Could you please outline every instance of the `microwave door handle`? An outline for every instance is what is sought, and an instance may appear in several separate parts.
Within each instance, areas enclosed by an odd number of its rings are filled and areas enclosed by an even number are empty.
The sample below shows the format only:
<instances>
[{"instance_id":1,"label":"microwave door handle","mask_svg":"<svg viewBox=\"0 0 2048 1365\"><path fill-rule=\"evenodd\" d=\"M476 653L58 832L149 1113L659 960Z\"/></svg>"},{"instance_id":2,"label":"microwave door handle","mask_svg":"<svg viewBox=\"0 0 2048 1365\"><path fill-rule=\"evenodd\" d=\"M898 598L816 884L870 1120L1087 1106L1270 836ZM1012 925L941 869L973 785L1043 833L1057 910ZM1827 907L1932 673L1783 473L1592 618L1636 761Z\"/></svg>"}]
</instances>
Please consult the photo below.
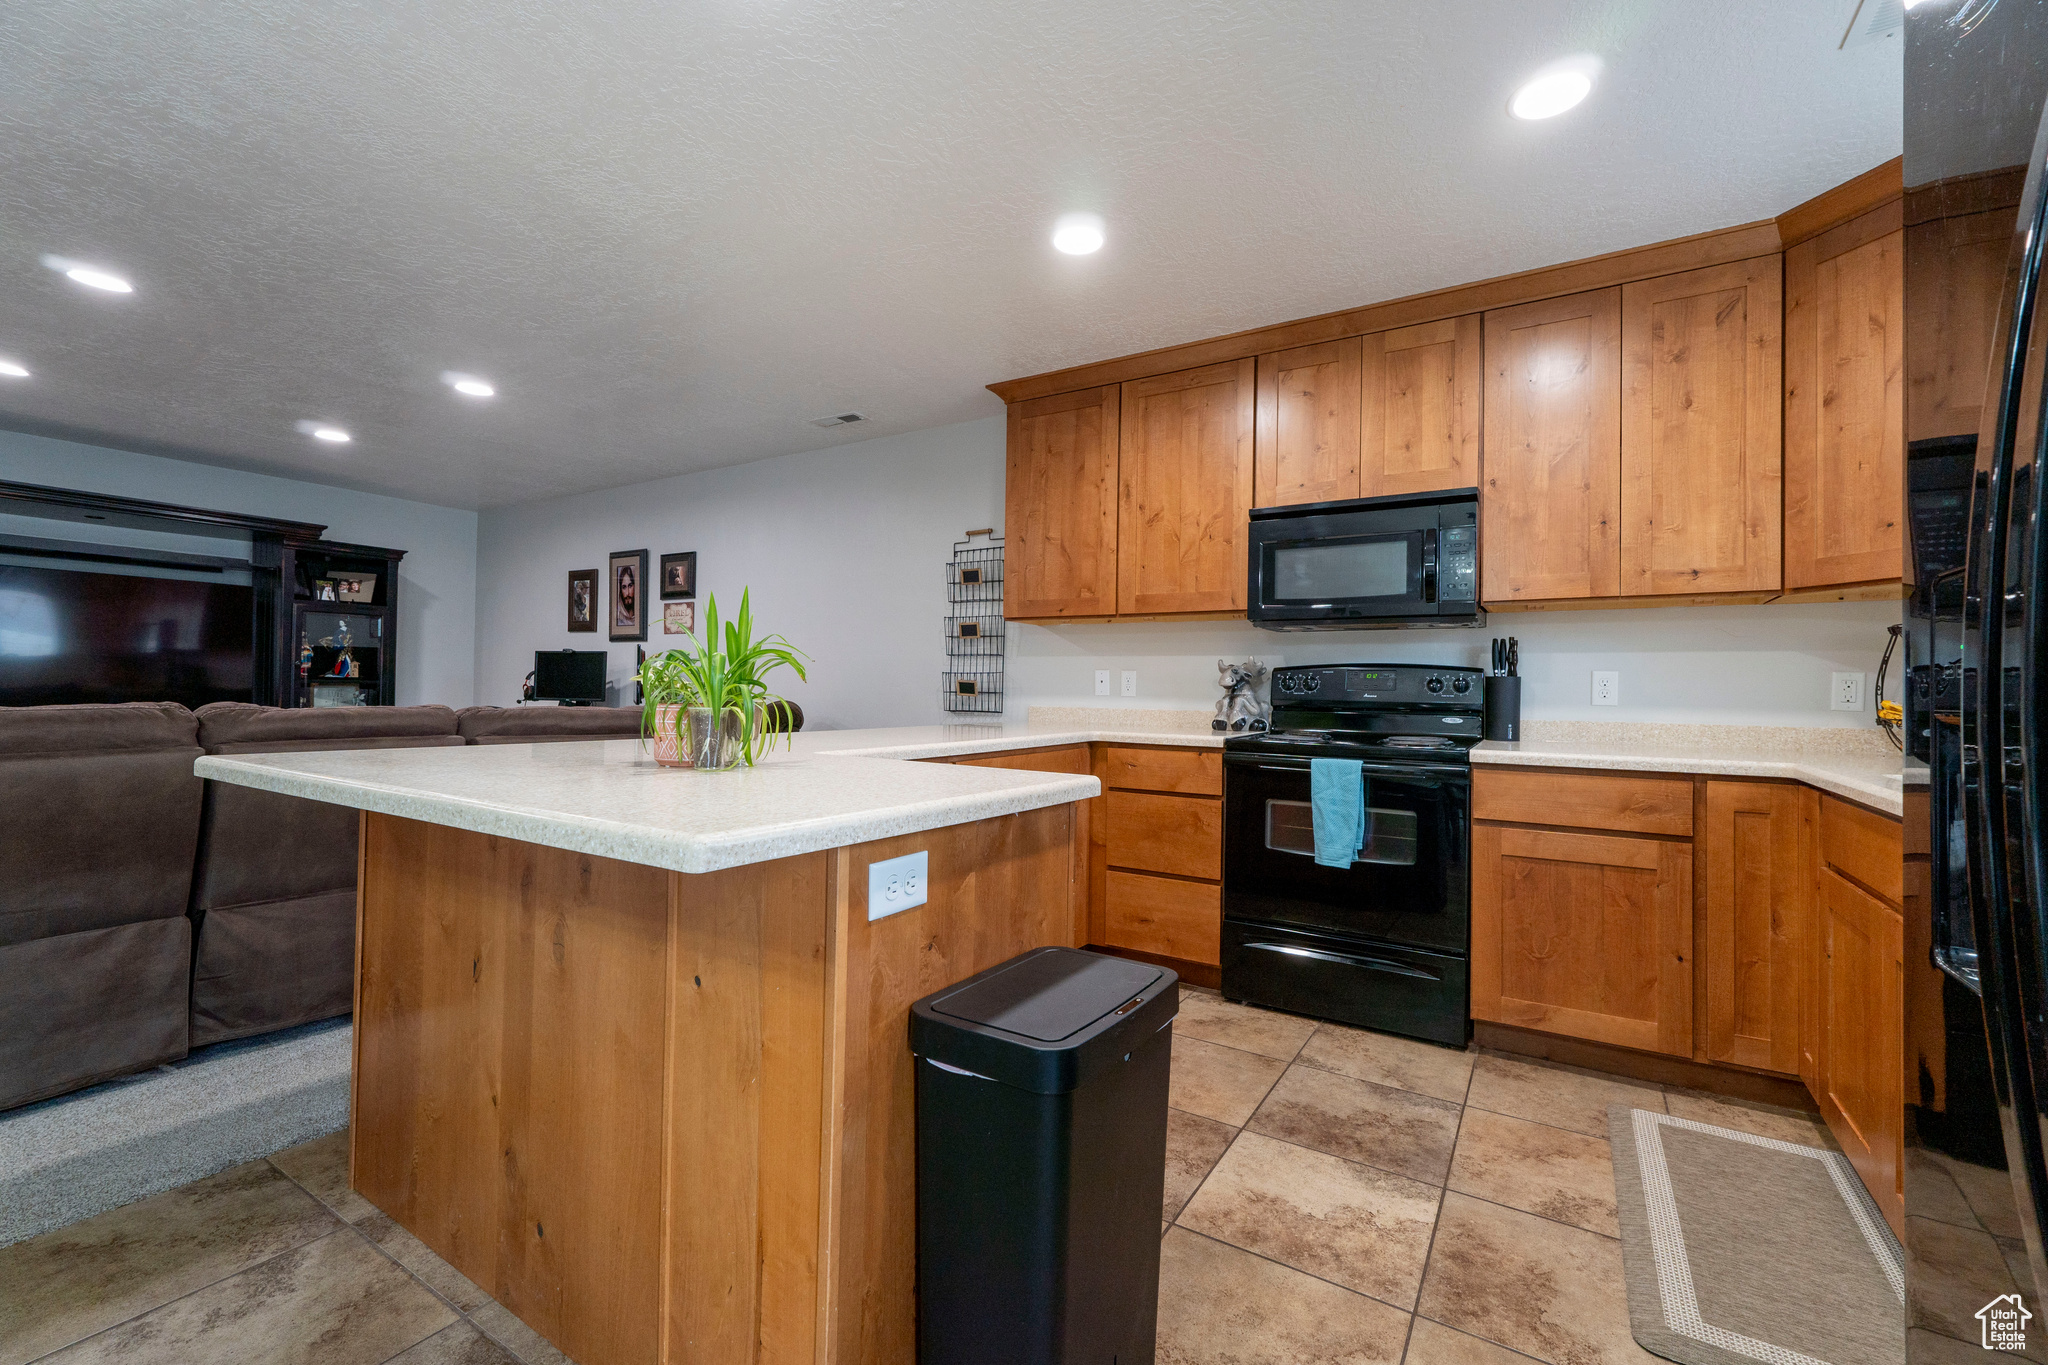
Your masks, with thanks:
<instances>
[{"instance_id":1,"label":"microwave door handle","mask_svg":"<svg viewBox=\"0 0 2048 1365\"><path fill-rule=\"evenodd\" d=\"M1422 533L1422 562L1421 600L1428 605L1437 602L1438 550L1438 530L1426 528Z\"/></svg>"}]
</instances>

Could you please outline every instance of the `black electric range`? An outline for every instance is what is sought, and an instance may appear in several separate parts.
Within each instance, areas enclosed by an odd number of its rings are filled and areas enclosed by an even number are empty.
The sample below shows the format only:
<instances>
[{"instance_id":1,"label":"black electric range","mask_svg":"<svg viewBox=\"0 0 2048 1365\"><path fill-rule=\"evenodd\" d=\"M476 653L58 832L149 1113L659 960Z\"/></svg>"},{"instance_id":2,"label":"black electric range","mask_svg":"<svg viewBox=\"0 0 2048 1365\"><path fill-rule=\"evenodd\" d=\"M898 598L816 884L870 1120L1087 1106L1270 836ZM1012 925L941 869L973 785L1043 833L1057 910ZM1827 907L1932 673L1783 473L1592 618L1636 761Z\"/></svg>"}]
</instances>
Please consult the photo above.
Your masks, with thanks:
<instances>
[{"instance_id":1,"label":"black electric range","mask_svg":"<svg viewBox=\"0 0 2048 1365\"><path fill-rule=\"evenodd\" d=\"M1484 677L1480 670L1400 664L1350 664L1276 669L1270 730L1231 736L1225 740L1222 989L1225 998L1459 1046L1469 1036L1470 749L1482 739ZM1360 761L1369 824L1366 842L1347 869L1316 864L1309 770L1317 757Z\"/></svg>"}]
</instances>

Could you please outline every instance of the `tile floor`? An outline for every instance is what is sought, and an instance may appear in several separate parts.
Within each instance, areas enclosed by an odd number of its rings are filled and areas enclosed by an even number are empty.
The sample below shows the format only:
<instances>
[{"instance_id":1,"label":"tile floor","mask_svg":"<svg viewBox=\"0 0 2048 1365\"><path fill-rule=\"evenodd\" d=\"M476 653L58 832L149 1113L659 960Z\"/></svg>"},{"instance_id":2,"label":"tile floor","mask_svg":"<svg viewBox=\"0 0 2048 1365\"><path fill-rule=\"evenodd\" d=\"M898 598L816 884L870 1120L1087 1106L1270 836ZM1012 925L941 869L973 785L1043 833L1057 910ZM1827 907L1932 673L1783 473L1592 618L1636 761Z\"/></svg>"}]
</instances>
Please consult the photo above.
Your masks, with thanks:
<instances>
[{"instance_id":1,"label":"tile floor","mask_svg":"<svg viewBox=\"0 0 2048 1365\"><path fill-rule=\"evenodd\" d=\"M1162 1250L1158 1365L1501 1365L1533 1359L1571 1365L1654 1360L1629 1337L1604 1108L1617 1100L1798 1141L1826 1142L1812 1120L1565 1069L1438 1047L1229 1004L1210 992L1185 991L1174 1044ZM334 1134L0 1251L0 1365L118 1361L352 1365L561 1365L565 1358L469 1281L346 1187L346 1134Z\"/></svg>"}]
</instances>

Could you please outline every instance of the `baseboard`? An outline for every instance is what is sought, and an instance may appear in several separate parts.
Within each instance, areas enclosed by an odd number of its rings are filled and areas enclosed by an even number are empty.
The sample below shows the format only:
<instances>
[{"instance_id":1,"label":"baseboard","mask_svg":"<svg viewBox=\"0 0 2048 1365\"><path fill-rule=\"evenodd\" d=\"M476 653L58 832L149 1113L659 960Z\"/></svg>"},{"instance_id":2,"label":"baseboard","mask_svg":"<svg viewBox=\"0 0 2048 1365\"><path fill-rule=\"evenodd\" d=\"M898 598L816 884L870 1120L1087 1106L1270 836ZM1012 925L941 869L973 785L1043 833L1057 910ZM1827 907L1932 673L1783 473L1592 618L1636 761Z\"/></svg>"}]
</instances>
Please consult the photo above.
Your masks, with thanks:
<instances>
[{"instance_id":1,"label":"baseboard","mask_svg":"<svg viewBox=\"0 0 2048 1365\"><path fill-rule=\"evenodd\" d=\"M1803 1084L1798 1080L1538 1032L1486 1021L1474 1021L1474 1041L1482 1050L1546 1060L1647 1082L1698 1090L1731 1098L1796 1110L1819 1117L1819 1110Z\"/></svg>"}]
</instances>

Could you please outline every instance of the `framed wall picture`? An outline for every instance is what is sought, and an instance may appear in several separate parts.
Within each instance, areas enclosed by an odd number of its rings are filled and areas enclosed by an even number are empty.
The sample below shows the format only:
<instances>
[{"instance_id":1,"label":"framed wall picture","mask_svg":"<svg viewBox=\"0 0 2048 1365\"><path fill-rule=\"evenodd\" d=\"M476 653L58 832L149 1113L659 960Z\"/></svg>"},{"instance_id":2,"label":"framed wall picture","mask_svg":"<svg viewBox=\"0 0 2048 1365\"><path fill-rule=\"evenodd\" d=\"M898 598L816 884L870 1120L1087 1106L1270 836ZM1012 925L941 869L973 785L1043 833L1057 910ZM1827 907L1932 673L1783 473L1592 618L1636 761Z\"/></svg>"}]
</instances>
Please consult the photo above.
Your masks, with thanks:
<instances>
[{"instance_id":1,"label":"framed wall picture","mask_svg":"<svg viewBox=\"0 0 2048 1365\"><path fill-rule=\"evenodd\" d=\"M694 634L696 627L695 601L663 603L664 635Z\"/></svg>"},{"instance_id":2,"label":"framed wall picture","mask_svg":"<svg viewBox=\"0 0 2048 1365\"><path fill-rule=\"evenodd\" d=\"M599 570L569 571L567 593L567 631L572 632L595 632L598 628L597 614L599 597L598 586Z\"/></svg>"},{"instance_id":3,"label":"framed wall picture","mask_svg":"<svg viewBox=\"0 0 2048 1365\"><path fill-rule=\"evenodd\" d=\"M660 597L664 601L695 598L697 552L664 554L660 558Z\"/></svg>"},{"instance_id":4,"label":"framed wall picture","mask_svg":"<svg viewBox=\"0 0 2048 1365\"><path fill-rule=\"evenodd\" d=\"M609 557L610 599L610 641L645 641L648 635L646 579L650 552L641 550L613 552Z\"/></svg>"},{"instance_id":5,"label":"framed wall picture","mask_svg":"<svg viewBox=\"0 0 2048 1365\"><path fill-rule=\"evenodd\" d=\"M313 581L313 598L317 601L337 601L337 585L334 579L321 578Z\"/></svg>"},{"instance_id":6,"label":"framed wall picture","mask_svg":"<svg viewBox=\"0 0 2048 1365\"><path fill-rule=\"evenodd\" d=\"M337 576L335 580L338 599L343 602L369 603L374 601L377 576L373 574L353 574L345 576Z\"/></svg>"}]
</instances>

